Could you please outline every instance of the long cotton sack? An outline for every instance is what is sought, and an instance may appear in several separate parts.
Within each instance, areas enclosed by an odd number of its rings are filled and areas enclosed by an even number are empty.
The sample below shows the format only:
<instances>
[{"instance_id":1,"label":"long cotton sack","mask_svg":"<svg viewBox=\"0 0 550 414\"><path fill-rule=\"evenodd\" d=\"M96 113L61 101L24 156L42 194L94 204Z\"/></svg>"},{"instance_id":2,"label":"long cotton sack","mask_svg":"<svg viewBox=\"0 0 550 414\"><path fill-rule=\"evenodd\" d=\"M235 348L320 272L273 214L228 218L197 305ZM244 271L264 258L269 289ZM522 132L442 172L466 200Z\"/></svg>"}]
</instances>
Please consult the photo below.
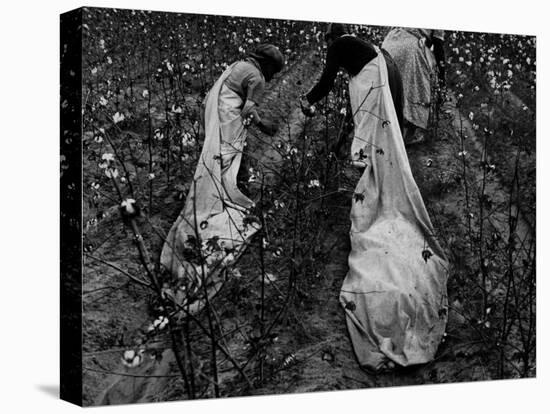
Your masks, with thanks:
<instances>
[{"instance_id":1,"label":"long cotton sack","mask_svg":"<svg viewBox=\"0 0 550 414\"><path fill-rule=\"evenodd\" d=\"M444 253L435 239L433 227L410 169L389 88L386 64L383 55L379 52L378 57L365 66L361 72L350 80L350 98L356 126L351 158L366 168L356 187L351 210L351 252L349 258L349 270L340 292L340 301L346 312L347 324L354 350L360 365L371 370L380 370L389 360L403 366L428 362L433 359L445 330L447 310L447 263Z\"/></svg>"},{"instance_id":2,"label":"long cotton sack","mask_svg":"<svg viewBox=\"0 0 550 414\"><path fill-rule=\"evenodd\" d=\"M246 138L246 132L241 115L242 99L223 83L232 71L233 64L220 77L209 92L205 102L205 140L191 186L183 209L170 231L163 247L160 260L161 264L176 277L189 279L196 285L209 284L209 295L214 294L221 285L220 274L224 267L232 263L243 250L252 236L259 229L259 224L246 222L247 211L254 203L237 189L237 175ZM185 258L185 252L196 253L199 248L203 263ZM200 310L203 304L204 298L195 302L191 308L191 312ZM180 302L185 298L175 298Z\"/></svg>"}]
</instances>

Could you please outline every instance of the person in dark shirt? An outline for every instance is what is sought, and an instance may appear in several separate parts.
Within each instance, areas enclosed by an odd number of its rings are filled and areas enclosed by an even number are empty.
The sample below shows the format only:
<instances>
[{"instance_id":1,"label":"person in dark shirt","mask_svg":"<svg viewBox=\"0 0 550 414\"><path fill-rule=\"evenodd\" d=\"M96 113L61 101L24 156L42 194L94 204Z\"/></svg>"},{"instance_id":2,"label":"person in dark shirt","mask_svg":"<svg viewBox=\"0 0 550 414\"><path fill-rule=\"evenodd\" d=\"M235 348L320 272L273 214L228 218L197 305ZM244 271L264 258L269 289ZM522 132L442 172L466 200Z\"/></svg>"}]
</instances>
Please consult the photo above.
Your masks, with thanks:
<instances>
[{"instance_id":1,"label":"person in dark shirt","mask_svg":"<svg viewBox=\"0 0 550 414\"><path fill-rule=\"evenodd\" d=\"M326 64L320 79L317 83L301 100L301 107L306 115L310 115L312 111L312 106L326 96L332 88L339 70L343 68L352 77L360 73L362 69L379 54L372 44L366 41L347 34L343 24L330 23L324 38L327 44ZM399 71L393 59L386 51L382 50L387 66L390 91L392 96L399 124L402 130L403 124L403 88Z\"/></svg>"},{"instance_id":2,"label":"person in dark shirt","mask_svg":"<svg viewBox=\"0 0 550 414\"><path fill-rule=\"evenodd\" d=\"M350 164L359 170L360 175L355 188L350 195L350 251L348 259L348 271L339 294L339 300L346 314L346 323L353 348L360 367L372 373L432 361L445 329L445 319L438 317L437 310L446 299L447 264L443 252L433 237L434 231L425 206L411 171L403 139L402 122L402 84L399 72L392 59L383 51L366 42L345 34L342 25L331 25L327 34L327 62L320 80L302 99L303 112L313 115L311 106L330 91L339 68L345 69L349 74L349 100L353 115L354 131L350 154ZM430 242L430 250L437 253L437 258L427 263L414 255L425 247Z\"/></svg>"}]
</instances>

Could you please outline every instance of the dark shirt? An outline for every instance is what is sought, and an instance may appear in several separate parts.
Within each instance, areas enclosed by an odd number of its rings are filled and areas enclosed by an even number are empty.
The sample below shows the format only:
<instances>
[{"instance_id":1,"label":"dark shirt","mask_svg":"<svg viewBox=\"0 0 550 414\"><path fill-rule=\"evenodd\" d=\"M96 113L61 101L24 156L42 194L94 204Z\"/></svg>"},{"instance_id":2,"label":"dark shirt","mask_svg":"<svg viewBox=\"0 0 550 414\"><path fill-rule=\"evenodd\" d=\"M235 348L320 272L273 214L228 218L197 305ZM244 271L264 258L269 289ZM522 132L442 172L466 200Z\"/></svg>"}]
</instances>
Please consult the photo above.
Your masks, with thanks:
<instances>
[{"instance_id":1,"label":"dark shirt","mask_svg":"<svg viewBox=\"0 0 550 414\"><path fill-rule=\"evenodd\" d=\"M309 103L313 104L317 102L327 95L333 87L334 81L340 68L344 69L352 76L357 75L365 65L377 56L377 52L372 45L362 40L352 36L346 35L340 37L333 41L327 51L326 64L325 68L319 81L306 96Z\"/></svg>"}]
</instances>

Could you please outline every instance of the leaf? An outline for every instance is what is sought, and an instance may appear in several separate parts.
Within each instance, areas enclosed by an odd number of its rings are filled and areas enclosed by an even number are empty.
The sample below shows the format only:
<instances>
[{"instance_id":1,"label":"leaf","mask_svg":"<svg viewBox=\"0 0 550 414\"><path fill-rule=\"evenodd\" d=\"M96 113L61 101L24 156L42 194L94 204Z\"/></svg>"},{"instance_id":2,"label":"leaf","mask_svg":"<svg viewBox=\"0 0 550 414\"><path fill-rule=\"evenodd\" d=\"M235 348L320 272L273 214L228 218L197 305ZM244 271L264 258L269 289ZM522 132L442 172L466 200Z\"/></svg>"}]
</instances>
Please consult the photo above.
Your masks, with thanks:
<instances>
[{"instance_id":1,"label":"leaf","mask_svg":"<svg viewBox=\"0 0 550 414\"><path fill-rule=\"evenodd\" d=\"M359 152L359 160L364 160L362 159L369 158L367 157L369 156L364 153L364 149L360 149Z\"/></svg>"},{"instance_id":2,"label":"leaf","mask_svg":"<svg viewBox=\"0 0 550 414\"><path fill-rule=\"evenodd\" d=\"M356 304L352 301L347 301L344 308L347 310L353 311L352 312L356 310Z\"/></svg>"},{"instance_id":3,"label":"leaf","mask_svg":"<svg viewBox=\"0 0 550 414\"><path fill-rule=\"evenodd\" d=\"M433 256L433 254L430 250L426 249L425 248L422 252L422 257L427 264L428 259L432 256Z\"/></svg>"},{"instance_id":4,"label":"leaf","mask_svg":"<svg viewBox=\"0 0 550 414\"><path fill-rule=\"evenodd\" d=\"M210 238L209 238L206 243L207 247L213 251L217 251L221 250L221 248L219 244L219 236L214 236Z\"/></svg>"},{"instance_id":5,"label":"leaf","mask_svg":"<svg viewBox=\"0 0 550 414\"><path fill-rule=\"evenodd\" d=\"M364 202L365 196L363 193L354 193L353 197L355 202L359 202L359 200L362 204L363 200Z\"/></svg>"},{"instance_id":6,"label":"leaf","mask_svg":"<svg viewBox=\"0 0 550 414\"><path fill-rule=\"evenodd\" d=\"M199 244L198 243L197 238L193 235L188 235L186 243L190 245L194 248L197 248Z\"/></svg>"}]
</instances>

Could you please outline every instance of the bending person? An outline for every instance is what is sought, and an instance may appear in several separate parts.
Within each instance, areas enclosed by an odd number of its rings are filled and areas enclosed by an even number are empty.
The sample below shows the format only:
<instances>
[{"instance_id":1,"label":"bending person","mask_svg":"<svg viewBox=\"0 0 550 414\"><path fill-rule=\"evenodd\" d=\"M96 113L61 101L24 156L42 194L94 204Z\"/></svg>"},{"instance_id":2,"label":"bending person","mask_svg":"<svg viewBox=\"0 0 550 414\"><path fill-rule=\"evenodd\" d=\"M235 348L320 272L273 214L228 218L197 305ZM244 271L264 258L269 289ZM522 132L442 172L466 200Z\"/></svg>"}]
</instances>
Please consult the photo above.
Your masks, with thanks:
<instances>
[{"instance_id":1,"label":"bending person","mask_svg":"<svg viewBox=\"0 0 550 414\"><path fill-rule=\"evenodd\" d=\"M236 258L252 235L258 230L259 225L244 218L254 203L237 188L237 178L247 134L247 125L255 123L261 131L269 135L274 135L277 129L276 124L260 118L256 109L261 103L265 85L284 67L284 59L277 47L267 44L259 46L246 60L236 62L228 67L210 90L205 101L205 140L192 183L183 209L170 231L163 247L160 262L165 269L182 280L186 292L190 291L189 287L196 288L206 281L210 283L216 272Z\"/></svg>"},{"instance_id":2,"label":"bending person","mask_svg":"<svg viewBox=\"0 0 550 414\"><path fill-rule=\"evenodd\" d=\"M390 30L381 46L392 56L400 71L403 81L404 98L405 142L409 144L419 143L425 140L425 131L428 127L435 89L437 82L443 88L445 84L445 59L443 43L444 37L443 31L411 28L401 28L397 27Z\"/></svg>"},{"instance_id":3,"label":"bending person","mask_svg":"<svg viewBox=\"0 0 550 414\"><path fill-rule=\"evenodd\" d=\"M350 235L351 249L348 260L349 268L340 292L340 302L346 313L346 321L355 354L361 367L374 373L387 368L425 363L433 359L445 331L447 310L447 262L443 251L435 239L433 227L410 168L398 120L398 114L391 91L392 82L387 58L383 51L377 51L360 69L354 68L348 85L355 129L355 135L352 145L352 156L356 165L361 165L364 169L355 189L350 213L351 223ZM334 24L327 35L329 43L327 62L331 67L320 80L330 79L334 70L334 56L338 58L337 62L351 62L360 58L353 53L357 44L370 54L373 49L345 35L334 39ZM313 101L326 89L318 84L307 96ZM310 113L305 101L304 112Z\"/></svg>"},{"instance_id":4,"label":"bending person","mask_svg":"<svg viewBox=\"0 0 550 414\"><path fill-rule=\"evenodd\" d=\"M378 51L373 45L366 41L347 34L344 24L330 23L325 34L325 40L327 44L326 65L318 82L302 99L302 107L307 115L310 111L312 106L326 96L331 90L340 68L344 69L352 78L358 75L366 65L378 56ZM386 63L389 76L389 85L397 116L400 127L403 127L403 88L400 74L396 64L386 51L382 50Z\"/></svg>"}]
</instances>

